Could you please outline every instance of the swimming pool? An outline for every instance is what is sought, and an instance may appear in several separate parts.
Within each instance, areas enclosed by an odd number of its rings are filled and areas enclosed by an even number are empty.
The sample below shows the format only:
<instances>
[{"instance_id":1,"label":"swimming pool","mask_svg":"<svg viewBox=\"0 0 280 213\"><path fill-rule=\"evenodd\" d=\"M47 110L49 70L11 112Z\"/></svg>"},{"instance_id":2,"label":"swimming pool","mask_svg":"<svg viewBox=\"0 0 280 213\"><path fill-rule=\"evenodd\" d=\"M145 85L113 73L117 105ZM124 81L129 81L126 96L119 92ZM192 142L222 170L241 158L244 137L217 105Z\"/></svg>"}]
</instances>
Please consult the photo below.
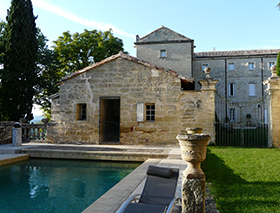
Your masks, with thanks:
<instances>
[{"instance_id":1,"label":"swimming pool","mask_svg":"<svg viewBox=\"0 0 280 213\"><path fill-rule=\"evenodd\" d=\"M0 213L18 213L22 212L27 213L53 213L58 212L77 213L81 212L122 179L139 165L139 163L129 163L92 161L70 160L39 159L32 159L23 163L4 167L0 167Z\"/></svg>"}]
</instances>

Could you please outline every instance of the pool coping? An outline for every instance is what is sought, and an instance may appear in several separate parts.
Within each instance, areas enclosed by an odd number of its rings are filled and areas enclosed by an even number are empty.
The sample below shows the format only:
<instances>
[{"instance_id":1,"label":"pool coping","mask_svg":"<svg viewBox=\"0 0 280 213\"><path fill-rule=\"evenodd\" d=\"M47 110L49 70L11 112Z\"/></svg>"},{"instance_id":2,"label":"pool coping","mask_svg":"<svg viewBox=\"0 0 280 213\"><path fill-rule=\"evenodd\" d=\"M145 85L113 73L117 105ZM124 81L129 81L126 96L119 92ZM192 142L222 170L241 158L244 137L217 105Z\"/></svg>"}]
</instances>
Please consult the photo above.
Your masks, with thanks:
<instances>
[{"instance_id":1,"label":"pool coping","mask_svg":"<svg viewBox=\"0 0 280 213\"><path fill-rule=\"evenodd\" d=\"M29 154L1 154L0 157L0 166L4 166L12 164L19 162L25 161L29 159Z\"/></svg>"},{"instance_id":2,"label":"pool coping","mask_svg":"<svg viewBox=\"0 0 280 213\"><path fill-rule=\"evenodd\" d=\"M81 213L112 213L118 211L122 205L127 199L133 195L140 194L144 186L145 181L146 177L146 172L149 165L153 165L166 167L171 168L178 168L180 172L176 191L176 197L181 197L181 186L182 182L183 170L186 169L187 165L186 161L175 159L148 159L112 188L108 191L92 204Z\"/></svg>"}]
</instances>

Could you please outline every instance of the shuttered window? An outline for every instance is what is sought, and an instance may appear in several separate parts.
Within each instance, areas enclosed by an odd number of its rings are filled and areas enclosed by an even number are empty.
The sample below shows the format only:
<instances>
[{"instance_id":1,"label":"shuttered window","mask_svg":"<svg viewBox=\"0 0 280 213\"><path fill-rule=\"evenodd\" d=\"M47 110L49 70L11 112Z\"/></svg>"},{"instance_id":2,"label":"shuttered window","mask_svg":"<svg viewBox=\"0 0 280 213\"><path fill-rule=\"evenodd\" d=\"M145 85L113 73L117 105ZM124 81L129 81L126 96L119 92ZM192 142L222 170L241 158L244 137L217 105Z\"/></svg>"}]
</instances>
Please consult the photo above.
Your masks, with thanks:
<instances>
[{"instance_id":1,"label":"shuttered window","mask_svg":"<svg viewBox=\"0 0 280 213\"><path fill-rule=\"evenodd\" d=\"M250 83L249 86L249 96L255 96L255 84L254 83Z\"/></svg>"}]
</instances>

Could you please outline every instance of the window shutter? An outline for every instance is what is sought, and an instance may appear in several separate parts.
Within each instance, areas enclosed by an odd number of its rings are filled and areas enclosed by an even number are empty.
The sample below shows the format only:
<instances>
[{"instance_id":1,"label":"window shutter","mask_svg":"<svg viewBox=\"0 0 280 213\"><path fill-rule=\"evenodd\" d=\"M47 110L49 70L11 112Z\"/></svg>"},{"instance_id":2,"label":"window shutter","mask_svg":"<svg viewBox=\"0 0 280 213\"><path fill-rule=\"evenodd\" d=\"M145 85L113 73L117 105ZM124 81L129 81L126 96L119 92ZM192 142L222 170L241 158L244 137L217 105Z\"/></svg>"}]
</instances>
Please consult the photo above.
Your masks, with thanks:
<instances>
[{"instance_id":1,"label":"window shutter","mask_svg":"<svg viewBox=\"0 0 280 213\"><path fill-rule=\"evenodd\" d=\"M144 103L137 103L137 122L143 122L144 120Z\"/></svg>"},{"instance_id":2,"label":"window shutter","mask_svg":"<svg viewBox=\"0 0 280 213\"><path fill-rule=\"evenodd\" d=\"M255 96L255 84L249 84L249 96Z\"/></svg>"}]
</instances>

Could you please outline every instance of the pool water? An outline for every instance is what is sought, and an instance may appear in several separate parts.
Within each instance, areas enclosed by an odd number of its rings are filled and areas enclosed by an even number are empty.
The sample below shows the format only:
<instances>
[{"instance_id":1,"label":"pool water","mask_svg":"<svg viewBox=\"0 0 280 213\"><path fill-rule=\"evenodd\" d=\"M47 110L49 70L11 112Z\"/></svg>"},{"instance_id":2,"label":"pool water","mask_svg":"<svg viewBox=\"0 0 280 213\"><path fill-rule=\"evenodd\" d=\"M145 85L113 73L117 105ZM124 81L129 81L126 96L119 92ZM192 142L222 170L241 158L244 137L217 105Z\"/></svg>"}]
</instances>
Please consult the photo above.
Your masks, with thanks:
<instances>
[{"instance_id":1,"label":"pool water","mask_svg":"<svg viewBox=\"0 0 280 213\"><path fill-rule=\"evenodd\" d=\"M68 160L38 159L32 159L23 163L2 167L0 167L0 213L53 213L57 212L80 213L133 170L141 164L137 163L131 163L92 161Z\"/></svg>"}]
</instances>

